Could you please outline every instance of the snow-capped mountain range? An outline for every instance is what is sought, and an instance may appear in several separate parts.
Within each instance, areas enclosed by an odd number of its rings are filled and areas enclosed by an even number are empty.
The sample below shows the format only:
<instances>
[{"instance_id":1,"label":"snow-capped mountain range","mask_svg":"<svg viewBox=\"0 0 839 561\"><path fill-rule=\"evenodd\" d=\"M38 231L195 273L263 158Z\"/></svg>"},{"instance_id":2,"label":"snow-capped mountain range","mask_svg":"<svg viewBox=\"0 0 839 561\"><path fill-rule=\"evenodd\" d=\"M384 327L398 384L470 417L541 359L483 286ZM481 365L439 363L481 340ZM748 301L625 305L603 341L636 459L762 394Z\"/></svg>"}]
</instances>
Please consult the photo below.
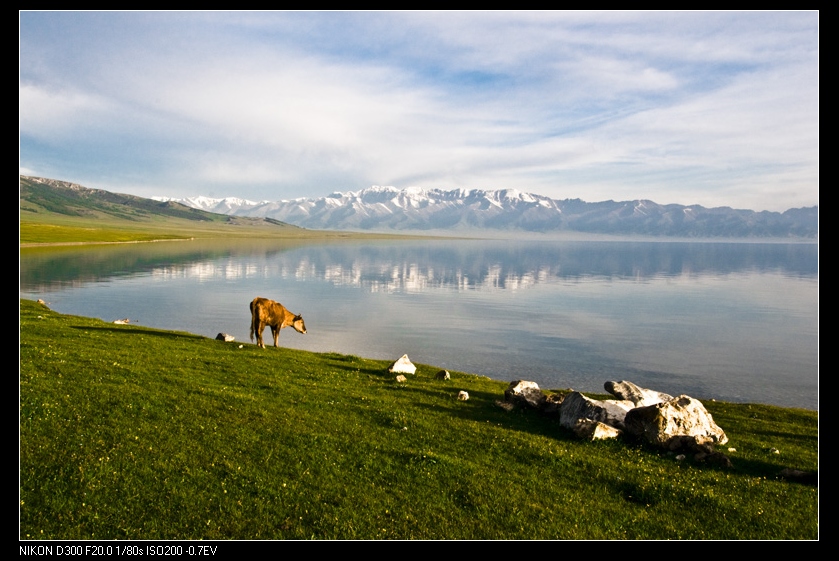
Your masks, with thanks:
<instances>
[{"instance_id":1,"label":"snow-capped mountain range","mask_svg":"<svg viewBox=\"0 0 839 561\"><path fill-rule=\"evenodd\" d=\"M795 237L816 238L818 230L818 207L789 210L783 213L732 209L727 207L709 209L698 205L661 205L648 200L588 203L577 199L557 200L512 189L498 190L449 190L374 186L360 191L343 193L337 192L325 197L256 202L238 198L218 198L198 197L182 199L154 198L158 200L173 200L194 208L229 215L271 218L310 229L361 230L426 230L463 231L487 229L533 232L571 231L603 234L696 237Z\"/></svg>"}]
</instances>

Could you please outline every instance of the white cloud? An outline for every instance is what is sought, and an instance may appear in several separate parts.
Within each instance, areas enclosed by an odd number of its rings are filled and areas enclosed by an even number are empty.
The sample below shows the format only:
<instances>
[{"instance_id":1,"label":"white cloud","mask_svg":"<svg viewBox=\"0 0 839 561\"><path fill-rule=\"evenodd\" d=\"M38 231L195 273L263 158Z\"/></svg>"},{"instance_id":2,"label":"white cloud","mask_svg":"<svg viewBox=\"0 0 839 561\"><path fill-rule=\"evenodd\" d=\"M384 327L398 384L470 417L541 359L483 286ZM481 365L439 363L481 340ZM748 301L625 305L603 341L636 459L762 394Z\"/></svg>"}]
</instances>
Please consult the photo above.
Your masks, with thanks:
<instances>
[{"instance_id":1,"label":"white cloud","mask_svg":"<svg viewBox=\"0 0 839 561\"><path fill-rule=\"evenodd\" d=\"M21 84L19 91L19 116L21 130L42 140L67 142L81 126L89 127L91 123L105 121L113 112L108 101L85 92L77 92L62 90L51 90L32 84Z\"/></svg>"},{"instance_id":2,"label":"white cloud","mask_svg":"<svg viewBox=\"0 0 839 561\"><path fill-rule=\"evenodd\" d=\"M506 13L273 13L263 14L35 14L22 17L20 111L22 165L38 169L41 147L49 144L57 173L63 164L74 180L128 177L134 189L177 186L181 194L198 195L208 185L250 198L290 198L376 184L522 189L550 195L613 198L660 198L660 202L755 201L763 192L782 193L800 176L796 194L772 200L814 204L818 199L818 94L817 19L805 13ZM60 40L37 25L49 21L53 31L66 20L74 24ZM62 155L62 145L72 145L73 154Z\"/></svg>"}]
</instances>

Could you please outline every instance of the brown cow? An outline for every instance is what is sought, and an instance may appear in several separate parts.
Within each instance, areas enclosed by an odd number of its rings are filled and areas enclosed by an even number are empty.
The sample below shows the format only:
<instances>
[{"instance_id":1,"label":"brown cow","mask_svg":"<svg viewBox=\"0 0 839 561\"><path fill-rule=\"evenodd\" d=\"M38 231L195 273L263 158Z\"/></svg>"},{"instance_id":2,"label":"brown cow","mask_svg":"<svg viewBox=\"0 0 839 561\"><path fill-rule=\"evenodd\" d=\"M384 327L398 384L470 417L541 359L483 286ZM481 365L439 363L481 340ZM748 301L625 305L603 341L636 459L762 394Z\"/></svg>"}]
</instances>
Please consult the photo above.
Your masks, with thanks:
<instances>
[{"instance_id":1,"label":"brown cow","mask_svg":"<svg viewBox=\"0 0 839 561\"><path fill-rule=\"evenodd\" d=\"M288 326L303 334L307 333L302 316L293 314L277 302L257 296L250 304L252 318L250 332L250 338L252 342L256 333L258 347L265 348L262 335L266 326L270 326L274 341L274 346L278 348L278 338L281 329Z\"/></svg>"}]
</instances>

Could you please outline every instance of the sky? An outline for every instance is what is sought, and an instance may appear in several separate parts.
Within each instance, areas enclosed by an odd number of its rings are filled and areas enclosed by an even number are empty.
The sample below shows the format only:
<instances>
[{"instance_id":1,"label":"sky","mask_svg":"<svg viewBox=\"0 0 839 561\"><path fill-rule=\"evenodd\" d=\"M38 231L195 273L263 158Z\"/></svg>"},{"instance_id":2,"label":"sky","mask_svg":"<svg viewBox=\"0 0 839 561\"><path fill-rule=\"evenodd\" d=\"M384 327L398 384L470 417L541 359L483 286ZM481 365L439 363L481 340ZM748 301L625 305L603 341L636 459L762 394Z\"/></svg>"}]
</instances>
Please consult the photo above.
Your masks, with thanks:
<instances>
[{"instance_id":1,"label":"sky","mask_svg":"<svg viewBox=\"0 0 839 561\"><path fill-rule=\"evenodd\" d=\"M20 56L19 107L19 173L70 181L89 187L142 196L192 197L200 195L274 201L360 190L374 185L447 189L515 189L559 199L578 198L588 201L649 199L662 204L694 204L777 211L818 204L819 162L819 13L814 11L736 12L23 12L19 12Z\"/></svg>"}]
</instances>

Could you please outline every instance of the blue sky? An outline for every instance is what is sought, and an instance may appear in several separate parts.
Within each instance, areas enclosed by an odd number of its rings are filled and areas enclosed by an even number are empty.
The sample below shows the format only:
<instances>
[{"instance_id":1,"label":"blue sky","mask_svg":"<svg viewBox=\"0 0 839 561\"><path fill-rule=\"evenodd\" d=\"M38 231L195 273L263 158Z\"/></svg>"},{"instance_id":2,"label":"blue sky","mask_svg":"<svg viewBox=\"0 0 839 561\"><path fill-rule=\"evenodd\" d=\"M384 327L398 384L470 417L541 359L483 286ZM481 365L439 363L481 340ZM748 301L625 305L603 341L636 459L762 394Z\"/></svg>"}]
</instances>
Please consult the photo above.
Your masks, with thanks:
<instances>
[{"instance_id":1,"label":"blue sky","mask_svg":"<svg viewBox=\"0 0 839 561\"><path fill-rule=\"evenodd\" d=\"M648 199L660 202L779 211L818 204L819 162L819 12L20 12L20 172L141 196L236 196L255 200L315 197L377 185L455 189L516 189L557 198L580 198L586 201Z\"/></svg>"}]
</instances>

